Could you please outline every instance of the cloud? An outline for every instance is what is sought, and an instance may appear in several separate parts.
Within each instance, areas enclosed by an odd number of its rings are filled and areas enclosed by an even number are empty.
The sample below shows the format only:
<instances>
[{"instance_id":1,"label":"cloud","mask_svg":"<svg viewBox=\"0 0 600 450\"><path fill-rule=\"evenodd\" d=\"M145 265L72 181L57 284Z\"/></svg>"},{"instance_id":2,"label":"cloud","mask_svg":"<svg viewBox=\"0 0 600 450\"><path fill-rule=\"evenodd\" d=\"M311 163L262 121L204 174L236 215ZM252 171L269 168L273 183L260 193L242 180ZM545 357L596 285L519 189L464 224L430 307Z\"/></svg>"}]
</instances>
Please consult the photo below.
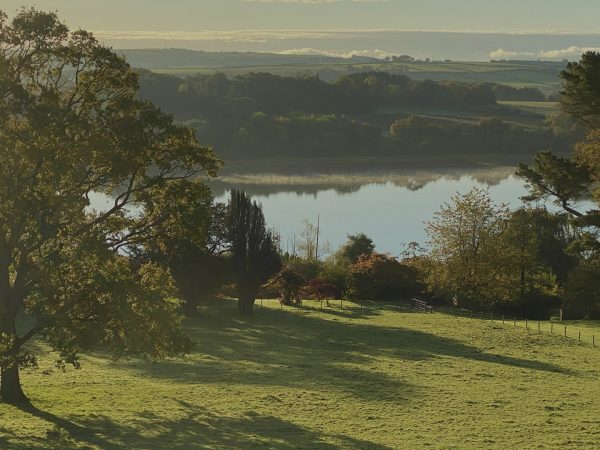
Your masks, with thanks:
<instances>
[{"instance_id":1,"label":"cloud","mask_svg":"<svg viewBox=\"0 0 600 450\"><path fill-rule=\"evenodd\" d=\"M525 57L529 57L531 58L536 56L536 53L531 52L515 51L509 51L501 48L489 53L490 59L511 59L509 58L521 59Z\"/></svg>"},{"instance_id":2,"label":"cloud","mask_svg":"<svg viewBox=\"0 0 600 450\"><path fill-rule=\"evenodd\" d=\"M335 38L340 36L340 32L336 31L272 30L236 30L234 31L201 31L197 32L179 31L97 31L93 32L98 39L111 40L119 39L122 40L137 40L152 39L182 41L217 41L234 42L257 43L265 43L276 40L299 39L318 39Z\"/></svg>"},{"instance_id":3,"label":"cloud","mask_svg":"<svg viewBox=\"0 0 600 450\"><path fill-rule=\"evenodd\" d=\"M588 51L600 51L600 48L586 47L579 47L573 46L568 48L559 50L552 50L539 52L541 56L547 58L567 58L574 57L578 58L584 53Z\"/></svg>"},{"instance_id":4,"label":"cloud","mask_svg":"<svg viewBox=\"0 0 600 450\"><path fill-rule=\"evenodd\" d=\"M537 52L515 51L500 49L490 52L490 59L498 60L499 59L577 59L584 53L588 51L600 51L600 48L572 46L564 49L550 50L542 50Z\"/></svg>"},{"instance_id":5,"label":"cloud","mask_svg":"<svg viewBox=\"0 0 600 450\"><path fill-rule=\"evenodd\" d=\"M192 31L164 31L142 30L125 31L113 30L95 30L94 34L100 39L111 40L117 39L124 40L140 40L144 39L202 41L214 41L264 43L272 41L291 39L321 39L359 37L371 38L380 35L390 35L394 33L404 34L409 33L429 33L442 36L446 34L451 35L461 34L478 35L502 34L524 36L530 35L549 36L554 35L577 36L584 34L570 33L562 33L558 31L536 31L506 32L498 31L411 29L385 29L332 29L310 30L295 29L279 30L236 30L218 31L214 30ZM502 55L516 55L520 53L527 57L528 52L512 52L503 49L499 49L491 53ZM599 36L600 32L598 32L589 36ZM332 1L351 1L349 0L328 0Z\"/></svg>"},{"instance_id":6,"label":"cloud","mask_svg":"<svg viewBox=\"0 0 600 450\"><path fill-rule=\"evenodd\" d=\"M370 50L366 49L357 49L346 52L342 51L331 51L312 48L299 48L297 49L291 49L278 52L278 53L288 55L316 55L348 59L357 56L371 57L381 59L392 56L397 56L400 54L385 51L378 49L374 49Z\"/></svg>"}]
</instances>

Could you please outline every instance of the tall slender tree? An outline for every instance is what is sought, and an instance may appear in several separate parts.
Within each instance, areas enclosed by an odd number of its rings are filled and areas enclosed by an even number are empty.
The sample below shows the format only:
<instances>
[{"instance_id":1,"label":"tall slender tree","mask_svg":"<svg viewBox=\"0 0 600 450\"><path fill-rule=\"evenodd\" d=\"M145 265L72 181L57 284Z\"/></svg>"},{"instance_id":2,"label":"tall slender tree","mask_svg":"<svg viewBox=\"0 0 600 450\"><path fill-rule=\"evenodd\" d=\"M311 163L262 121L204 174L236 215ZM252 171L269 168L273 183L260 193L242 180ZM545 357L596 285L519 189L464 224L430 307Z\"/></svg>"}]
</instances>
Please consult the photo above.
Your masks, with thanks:
<instances>
[{"instance_id":1,"label":"tall slender tree","mask_svg":"<svg viewBox=\"0 0 600 450\"><path fill-rule=\"evenodd\" d=\"M262 207L251 199L244 191L232 190L230 198L227 225L234 270L237 287L239 311L243 314L251 314L256 297L261 286L268 281L270 277L279 271L281 267L281 261L272 234L267 228Z\"/></svg>"}]
</instances>

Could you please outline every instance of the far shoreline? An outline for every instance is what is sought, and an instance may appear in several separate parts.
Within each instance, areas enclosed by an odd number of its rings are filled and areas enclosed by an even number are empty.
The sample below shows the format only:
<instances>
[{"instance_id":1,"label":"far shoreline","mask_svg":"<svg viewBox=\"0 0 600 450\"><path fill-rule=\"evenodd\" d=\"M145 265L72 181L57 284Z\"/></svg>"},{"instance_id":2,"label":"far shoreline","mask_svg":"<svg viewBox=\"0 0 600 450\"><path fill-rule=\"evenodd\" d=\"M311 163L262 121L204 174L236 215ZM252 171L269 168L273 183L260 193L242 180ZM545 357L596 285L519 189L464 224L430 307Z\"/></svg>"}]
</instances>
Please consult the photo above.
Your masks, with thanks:
<instances>
[{"instance_id":1,"label":"far shoreline","mask_svg":"<svg viewBox=\"0 0 600 450\"><path fill-rule=\"evenodd\" d=\"M273 174L291 176L296 175L308 176L317 175L356 175L385 172L403 174L418 172L448 172L501 169L511 168L516 169L520 163L529 163L534 155L521 153L508 155L486 154L477 155L471 154L458 155L438 154L389 156L361 156L301 157L268 157L224 159L224 167L220 170L218 178L224 179L234 176L264 174Z\"/></svg>"},{"instance_id":2,"label":"far shoreline","mask_svg":"<svg viewBox=\"0 0 600 450\"><path fill-rule=\"evenodd\" d=\"M412 190L417 190L432 182L441 179L459 179L466 176L488 185L493 186L514 175L520 162L527 163L529 159L523 155L513 155L501 157L485 155L479 159L442 156L433 159L430 155L426 157L386 157L316 158L285 158L236 160L227 162L217 178L208 182L217 197L232 189L243 189L252 195L269 195L281 192L290 192L312 194L328 190L348 193L356 191L366 185L389 183Z\"/></svg>"}]
</instances>

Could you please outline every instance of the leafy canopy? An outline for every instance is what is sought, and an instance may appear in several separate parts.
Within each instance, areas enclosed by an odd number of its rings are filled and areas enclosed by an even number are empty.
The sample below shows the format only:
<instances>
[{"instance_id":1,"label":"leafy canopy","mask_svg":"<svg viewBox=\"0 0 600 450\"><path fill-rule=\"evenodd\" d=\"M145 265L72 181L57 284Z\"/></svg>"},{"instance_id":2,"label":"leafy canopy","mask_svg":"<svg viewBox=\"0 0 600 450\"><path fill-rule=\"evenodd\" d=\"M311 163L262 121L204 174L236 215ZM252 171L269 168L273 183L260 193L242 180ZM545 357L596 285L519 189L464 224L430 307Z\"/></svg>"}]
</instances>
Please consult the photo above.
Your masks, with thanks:
<instances>
[{"instance_id":1,"label":"leafy canopy","mask_svg":"<svg viewBox=\"0 0 600 450\"><path fill-rule=\"evenodd\" d=\"M0 331L4 337L2 370L14 369L26 341L43 331L65 361L76 362L77 351L89 341L108 343L117 355L133 352L144 352L156 357L185 350L188 343L181 332L170 275L154 264L135 265L126 255L161 234L177 233L177 221L164 212L159 215L149 207L152 193L166 190L176 197L195 190L184 186L198 185L193 179L203 172L213 176L220 165L212 150L199 144L191 130L181 127L151 104L137 99L138 76L122 58L100 44L90 33L81 30L72 32L53 14L24 8L9 22L6 14L0 12L0 195ZM26 313L33 318L34 325L22 335L16 335L17 313ZM90 199L99 192L112 197L110 207L99 211L92 209Z\"/></svg>"}]
</instances>

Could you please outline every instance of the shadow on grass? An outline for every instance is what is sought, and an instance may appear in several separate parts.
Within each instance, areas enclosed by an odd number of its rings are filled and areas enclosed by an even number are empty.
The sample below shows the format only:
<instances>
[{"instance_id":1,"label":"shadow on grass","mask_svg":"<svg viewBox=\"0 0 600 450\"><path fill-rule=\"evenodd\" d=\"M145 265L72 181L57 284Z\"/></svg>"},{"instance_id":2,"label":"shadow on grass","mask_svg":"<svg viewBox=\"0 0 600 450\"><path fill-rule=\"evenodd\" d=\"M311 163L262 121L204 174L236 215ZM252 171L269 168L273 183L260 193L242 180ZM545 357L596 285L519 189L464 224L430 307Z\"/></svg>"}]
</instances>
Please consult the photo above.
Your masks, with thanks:
<instances>
[{"instance_id":1,"label":"shadow on grass","mask_svg":"<svg viewBox=\"0 0 600 450\"><path fill-rule=\"evenodd\" d=\"M488 353L459 341L411 329L390 326L370 325L368 319L381 312L373 309L326 310L322 313L314 308L296 310L267 308L257 311L253 317L242 318L226 305L222 309L206 311L204 318L188 320L186 329L197 343L196 352L187 358L152 364L135 362L126 363L128 368L154 377L170 379L176 382L199 384L223 383L336 390L364 399L380 401L401 399L418 395L419 387L407 384L389 373L378 368L376 358L380 356L408 360L426 360L441 357L455 357L538 371L561 373L570 373L567 369L544 362Z\"/></svg>"},{"instance_id":2,"label":"shadow on grass","mask_svg":"<svg viewBox=\"0 0 600 450\"><path fill-rule=\"evenodd\" d=\"M75 418L70 421L33 407L26 407L22 410L55 426L54 431L50 432L47 439L32 440L27 438L22 441L5 439L0 428L0 445L2 449L18 448L39 449L59 448L64 449L85 446L92 446L104 449L148 449L159 448L182 449L208 448L215 449L254 448L299 449L332 449L341 448L358 449L389 450L389 447L342 435L319 433L272 416L261 415L251 411L246 412L237 417L219 417L202 408L180 401L181 415L177 419L165 418L154 412L147 411L138 414L130 425L120 424L105 416Z\"/></svg>"},{"instance_id":3,"label":"shadow on grass","mask_svg":"<svg viewBox=\"0 0 600 450\"><path fill-rule=\"evenodd\" d=\"M187 330L198 344L195 352L186 358L154 364L135 359L120 364L140 374L168 380L174 383L258 385L280 388L284 393L286 388L296 388L315 391L334 390L368 401L392 402L399 406L420 394L420 387L404 383L398 374L378 366L375 358L382 357L421 361L443 357L455 357L544 372L568 372L557 366L537 361L487 353L459 341L412 329L383 325L369 320L382 313L376 309L331 309L321 312L312 307L299 310L264 308L248 319L238 316L233 303L224 301L219 307L205 309L203 317L187 320ZM241 412L234 417L216 415L210 411L179 401L181 408L178 417L164 417L157 411L139 412L129 424L118 423L106 416L77 417L69 416L62 418L33 407L25 408L25 412L54 425L46 440L34 440L17 437L7 438L0 425L0 448L72 448L84 445L106 449L129 448L168 448L179 449L202 448L305 448L309 449L362 448L383 450L387 447L339 434L329 434L309 429L275 416L254 411Z\"/></svg>"}]
</instances>

